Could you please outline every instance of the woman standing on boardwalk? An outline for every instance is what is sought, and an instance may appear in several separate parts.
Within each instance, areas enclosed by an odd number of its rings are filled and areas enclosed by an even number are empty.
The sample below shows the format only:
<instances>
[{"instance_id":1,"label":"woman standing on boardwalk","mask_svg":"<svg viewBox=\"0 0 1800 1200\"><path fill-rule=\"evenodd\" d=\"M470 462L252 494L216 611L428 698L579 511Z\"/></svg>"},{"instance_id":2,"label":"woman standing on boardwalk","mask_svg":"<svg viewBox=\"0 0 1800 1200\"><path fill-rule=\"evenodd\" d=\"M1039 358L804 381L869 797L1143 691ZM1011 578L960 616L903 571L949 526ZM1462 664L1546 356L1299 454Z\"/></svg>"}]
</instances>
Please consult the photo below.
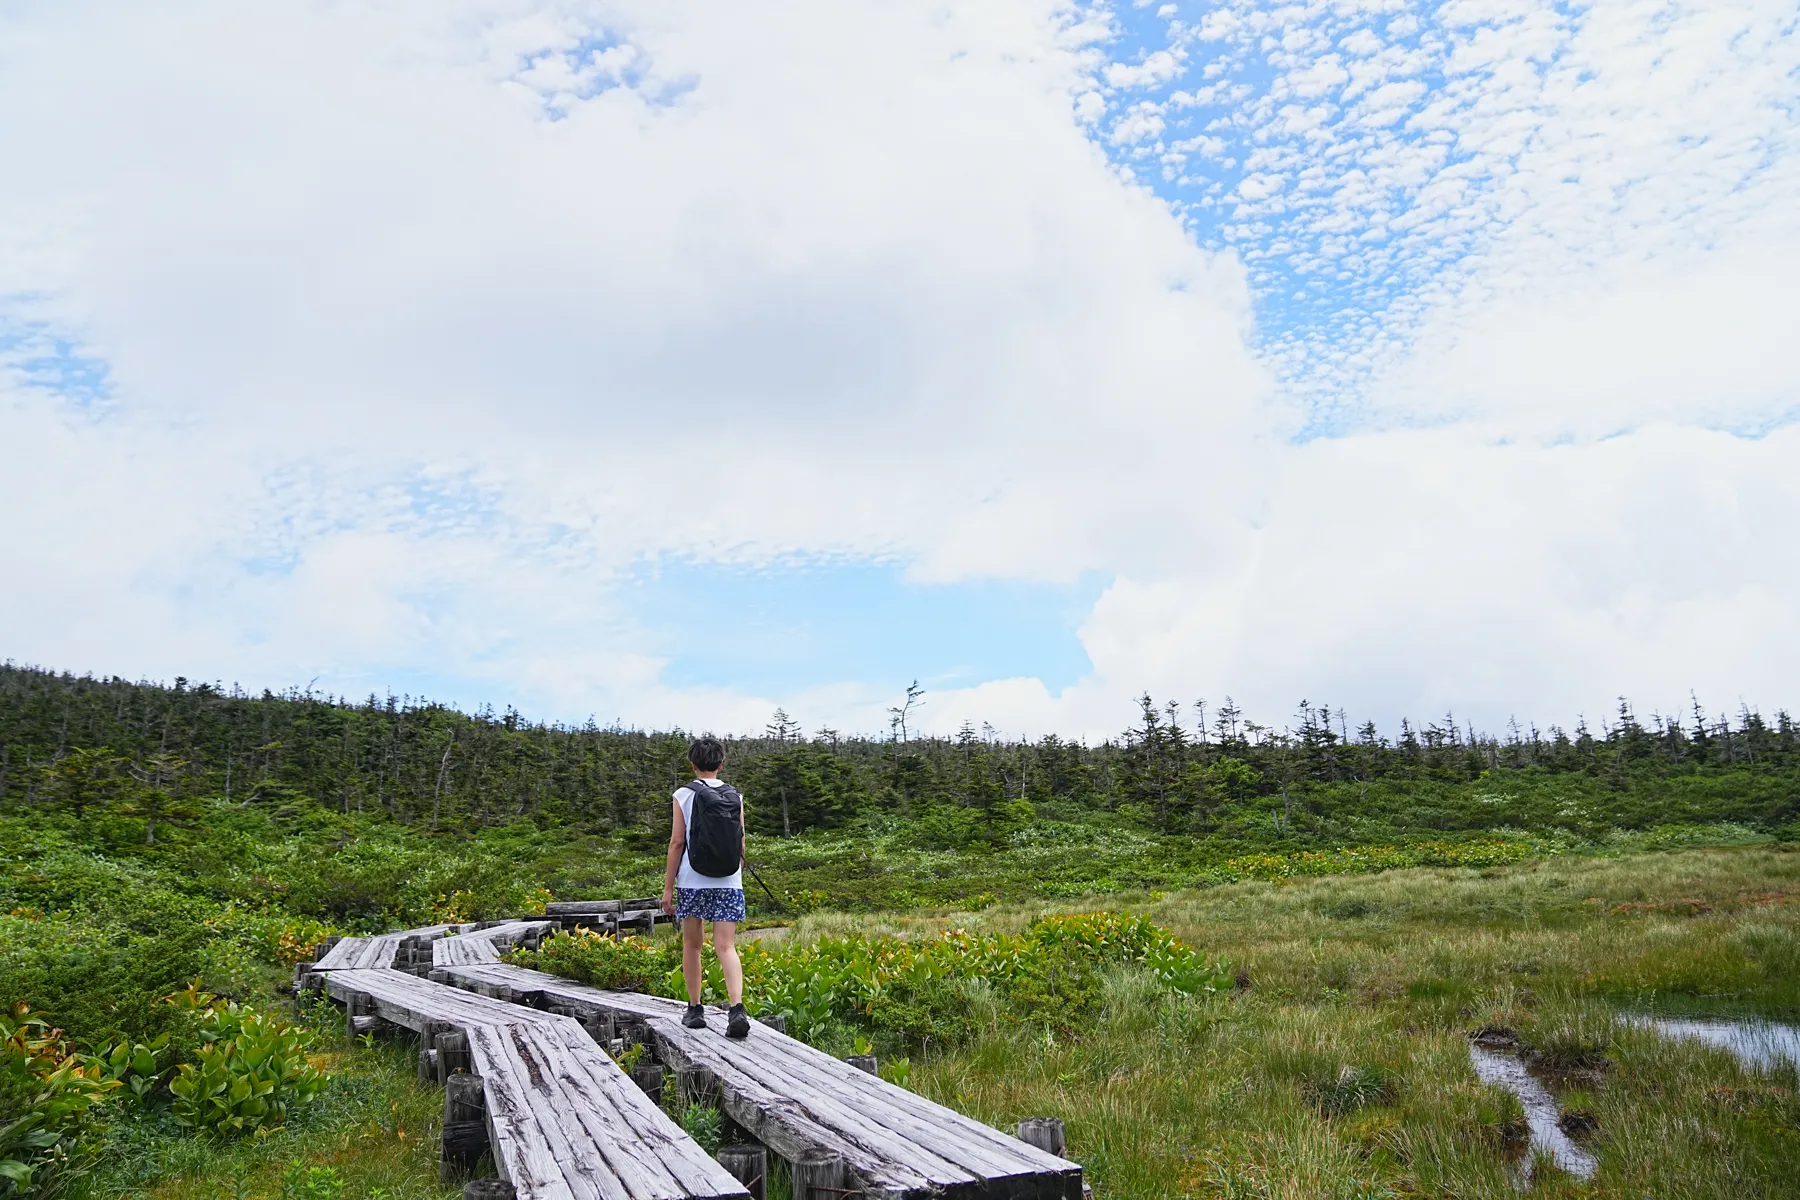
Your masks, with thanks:
<instances>
[{"instance_id":1,"label":"woman standing on boardwalk","mask_svg":"<svg viewBox=\"0 0 1800 1200\"><path fill-rule=\"evenodd\" d=\"M695 738L688 752L696 779L673 793L672 826L661 907L680 921L683 944L683 971L689 1003L683 1022L688 1028L706 1028L701 1000L703 981L701 957L705 921L712 921L714 949L724 976L729 1003L726 1036L747 1038L751 1025L742 1001L742 970L735 944L736 924L747 916L741 875L744 859L744 809L741 794L717 777L725 759L725 747L716 737Z\"/></svg>"}]
</instances>

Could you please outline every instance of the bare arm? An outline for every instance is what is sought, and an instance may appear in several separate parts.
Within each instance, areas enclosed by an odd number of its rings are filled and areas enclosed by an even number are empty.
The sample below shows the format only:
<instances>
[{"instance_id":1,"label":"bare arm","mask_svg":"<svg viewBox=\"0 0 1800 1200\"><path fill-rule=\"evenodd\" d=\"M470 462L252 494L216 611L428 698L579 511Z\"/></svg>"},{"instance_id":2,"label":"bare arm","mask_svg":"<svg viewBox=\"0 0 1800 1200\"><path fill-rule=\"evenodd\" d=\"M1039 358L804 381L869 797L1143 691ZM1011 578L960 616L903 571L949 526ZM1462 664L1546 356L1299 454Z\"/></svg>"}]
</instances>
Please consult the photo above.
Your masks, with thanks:
<instances>
[{"instance_id":1,"label":"bare arm","mask_svg":"<svg viewBox=\"0 0 1800 1200\"><path fill-rule=\"evenodd\" d=\"M673 812L671 834L666 863L665 882L662 904L663 910L673 916L674 910L674 891L680 863L685 847L686 836L685 823L679 802L672 800Z\"/></svg>"}]
</instances>

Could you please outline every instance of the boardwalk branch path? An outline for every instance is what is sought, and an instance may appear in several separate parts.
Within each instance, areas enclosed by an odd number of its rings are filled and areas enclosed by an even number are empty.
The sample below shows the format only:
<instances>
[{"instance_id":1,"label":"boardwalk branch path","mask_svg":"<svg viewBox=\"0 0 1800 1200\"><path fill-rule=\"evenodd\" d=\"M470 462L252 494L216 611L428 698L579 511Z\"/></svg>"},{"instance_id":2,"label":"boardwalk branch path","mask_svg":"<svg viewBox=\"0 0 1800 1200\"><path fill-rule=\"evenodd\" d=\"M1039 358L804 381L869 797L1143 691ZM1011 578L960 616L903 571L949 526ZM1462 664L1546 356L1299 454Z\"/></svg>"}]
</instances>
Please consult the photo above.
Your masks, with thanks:
<instances>
[{"instance_id":1,"label":"boardwalk branch path","mask_svg":"<svg viewBox=\"0 0 1800 1200\"><path fill-rule=\"evenodd\" d=\"M486 1141L500 1174L520 1196L620 1200L743 1197L747 1190L684 1134L607 1055L594 1037L640 1042L681 1080L684 1093L709 1097L743 1130L790 1163L837 1160L846 1175L844 1191L882 1200L1083 1200L1082 1168L761 1025L743 1042L723 1037L723 1014L714 1012L705 1031L681 1025L682 1004L666 998L601 990L501 962L502 951L576 921L610 930L654 923L631 907L644 901L556 905L546 918L468 926L445 926L337 943L306 971L352 1014L415 1030L442 1079L466 1056L485 1096ZM812 1195L793 1200L842 1200L839 1196ZM467 1195L495 1195L472 1183Z\"/></svg>"}]
</instances>

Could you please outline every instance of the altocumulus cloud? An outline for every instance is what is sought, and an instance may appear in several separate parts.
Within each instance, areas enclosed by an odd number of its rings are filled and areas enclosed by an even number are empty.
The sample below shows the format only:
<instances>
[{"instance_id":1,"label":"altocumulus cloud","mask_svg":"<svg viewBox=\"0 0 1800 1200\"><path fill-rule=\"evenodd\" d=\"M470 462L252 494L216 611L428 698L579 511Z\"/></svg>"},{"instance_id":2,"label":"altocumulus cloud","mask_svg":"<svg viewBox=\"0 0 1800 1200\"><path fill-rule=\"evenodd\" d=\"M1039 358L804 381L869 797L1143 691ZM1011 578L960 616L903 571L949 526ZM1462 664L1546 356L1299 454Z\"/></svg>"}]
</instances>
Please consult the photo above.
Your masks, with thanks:
<instances>
[{"instance_id":1,"label":"altocumulus cloud","mask_svg":"<svg viewBox=\"0 0 1800 1200\"><path fill-rule=\"evenodd\" d=\"M766 9L659 3L171 4L17 4L0 21L0 111L31 116L0 124L0 389L6 654L50 664L364 690L421 674L548 716L755 727L779 701L811 720L875 729L894 682L843 675L786 695L755 681L677 688L619 585L642 562L901 562L916 581L1112 579L1079 631L1094 672L1059 692L1032 678L985 680L935 696L930 720L1081 733L1115 728L1132 692L1222 695L1281 712L1304 694L1373 713L1566 714L1629 690L1649 703L1777 701L1800 656L1781 608L1796 596L1795 367L1775 352L1795 252L1791 20L1748 6L1737 21L1669 21L1628 5L1584 9L1088 8L1025 1L943 9L840 1Z\"/></svg>"}]
</instances>

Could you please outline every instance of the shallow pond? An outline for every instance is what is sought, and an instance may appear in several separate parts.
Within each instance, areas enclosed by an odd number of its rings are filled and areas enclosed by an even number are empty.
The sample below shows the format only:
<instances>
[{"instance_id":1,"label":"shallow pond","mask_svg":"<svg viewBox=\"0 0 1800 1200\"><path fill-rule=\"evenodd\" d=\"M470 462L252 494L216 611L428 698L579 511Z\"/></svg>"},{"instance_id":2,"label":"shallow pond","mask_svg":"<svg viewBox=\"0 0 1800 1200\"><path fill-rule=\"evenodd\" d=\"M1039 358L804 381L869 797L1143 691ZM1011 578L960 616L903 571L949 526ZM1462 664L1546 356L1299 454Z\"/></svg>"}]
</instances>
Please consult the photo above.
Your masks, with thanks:
<instances>
[{"instance_id":1,"label":"shallow pond","mask_svg":"<svg viewBox=\"0 0 1800 1200\"><path fill-rule=\"evenodd\" d=\"M1724 1049L1733 1054L1746 1069L1769 1070L1785 1065L1800 1074L1800 1027L1754 1019L1670 1018L1629 1014L1621 1019L1627 1024L1652 1029L1668 1038L1702 1043Z\"/></svg>"},{"instance_id":2,"label":"shallow pond","mask_svg":"<svg viewBox=\"0 0 1800 1200\"><path fill-rule=\"evenodd\" d=\"M1472 1042L1469 1049L1474 1070L1483 1082L1502 1086L1513 1092L1521 1102L1529 1131L1530 1151L1521 1169L1520 1185L1529 1183L1535 1161L1541 1155L1549 1158L1555 1166L1581 1179L1590 1178L1599 1166L1595 1157L1570 1139L1559 1126L1560 1108L1546 1086L1530 1073L1523 1061L1515 1054L1487 1049Z\"/></svg>"}]
</instances>

